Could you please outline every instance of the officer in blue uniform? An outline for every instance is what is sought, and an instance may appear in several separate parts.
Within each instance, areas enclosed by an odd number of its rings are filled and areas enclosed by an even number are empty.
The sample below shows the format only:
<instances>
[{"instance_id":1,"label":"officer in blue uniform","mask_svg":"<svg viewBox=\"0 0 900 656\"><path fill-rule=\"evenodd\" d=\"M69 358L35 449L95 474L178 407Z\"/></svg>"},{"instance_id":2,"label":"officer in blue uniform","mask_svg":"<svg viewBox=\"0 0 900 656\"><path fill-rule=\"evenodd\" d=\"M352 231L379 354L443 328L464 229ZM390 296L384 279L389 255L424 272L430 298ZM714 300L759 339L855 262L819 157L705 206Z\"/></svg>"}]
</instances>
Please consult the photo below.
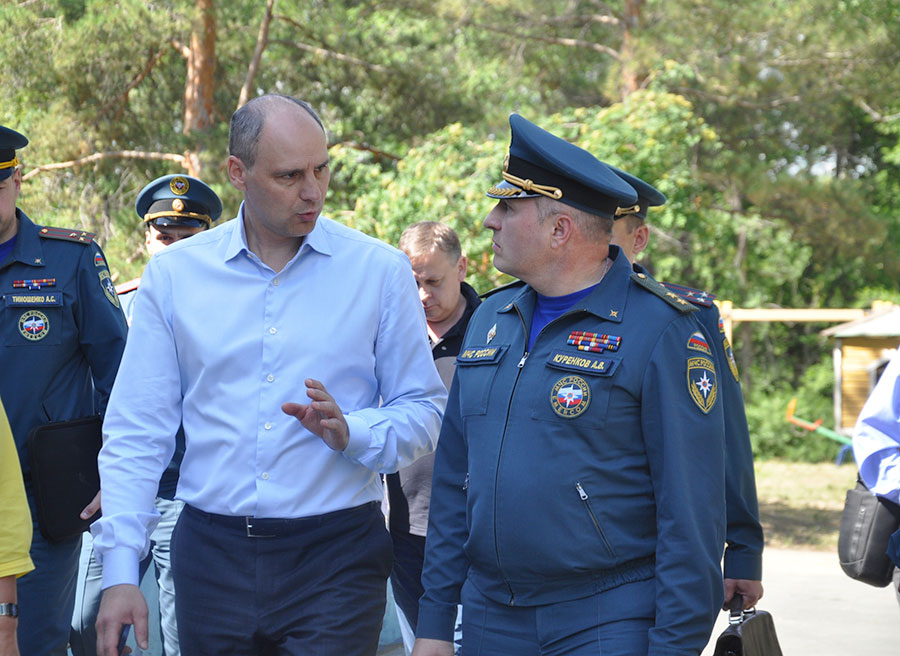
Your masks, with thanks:
<instances>
[{"instance_id":1,"label":"officer in blue uniform","mask_svg":"<svg viewBox=\"0 0 900 656\"><path fill-rule=\"evenodd\" d=\"M754 606L762 595L762 553L764 545L763 531L759 519L752 451L738 371L733 352L712 294L673 283L662 282L669 292L694 304L698 309L696 316L712 339L711 347L717 369L724 373L719 379L719 389L723 406L726 434L726 547L724 559L724 586L726 607L735 593L742 595L745 609ZM636 272L649 275L645 268L633 261L647 245L650 231L646 223L648 208L663 205L667 199L659 190L637 177L612 167L617 174L638 192L637 204L618 209L611 242L620 246Z\"/></svg>"},{"instance_id":2,"label":"officer in blue uniform","mask_svg":"<svg viewBox=\"0 0 900 656\"><path fill-rule=\"evenodd\" d=\"M437 449L415 656L450 655L457 601L463 604L463 654L697 655L706 644L723 597L720 562L724 540L724 427L711 339L695 319L695 306L671 295L650 277L636 274L619 248L609 243L615 209L636 203L636 191L589 153L556 137L514 114L510 118L511 142L501 182L487 193L499 201L484 222L493 233L494 265L519 280L488 295L472 317L460 354Z\"/></svg>"},{"instance_id":3,"label":"officer in blue uniform","mask_svg":"<svg viewBox=\"0 0 900 656\"><path fill-rule=\"evenodd\" d=\"M114 380L126 338L126 325L103 252L88 232L35 225L15 204L22 184L15 150L28 144L27 138L11 129L0 126L0 293L3 299L2 350L3 374L0 378L0 396L4 400L25 479L26 492L34 515L34 490L26 441L29 432L38 425L103 413ZM45 540L35 522L31 552L36 570L20 580L18 593L20 610L18 642L22 654L41 656L66 654L81 536L54 543Z\"/></svg>"},{"instance_id":4,"label":"officer in blue uniform","mask_svg":"<svg viewBox=\"0 0 900 656\"><path fill-rule=\"evenodd\" d=\"M209 228L221 216L222 204L216 193L201 180L187 175L167 175L151 181L140 192L134 205L145 229L145 247L150 256L171 244ZM155 566L159 595L160 629L164 656L178 656L180 652L175 614L175 600L174 581L171 566L171 536L184 503L175 499L180 467L185 448L184 431L178 430L175 452L160 481L155 505L160 514L160 520L150 537L150 551L140 563L140 578L146 574L152 561ZM96 654L97 639L95 626L101 598L102 569L96 557L91 536L86 533L82 547L70 641L73 656L91 656ZM140 278L116 286L118 298L130 326Z\"/></svg>"}]
</instances>

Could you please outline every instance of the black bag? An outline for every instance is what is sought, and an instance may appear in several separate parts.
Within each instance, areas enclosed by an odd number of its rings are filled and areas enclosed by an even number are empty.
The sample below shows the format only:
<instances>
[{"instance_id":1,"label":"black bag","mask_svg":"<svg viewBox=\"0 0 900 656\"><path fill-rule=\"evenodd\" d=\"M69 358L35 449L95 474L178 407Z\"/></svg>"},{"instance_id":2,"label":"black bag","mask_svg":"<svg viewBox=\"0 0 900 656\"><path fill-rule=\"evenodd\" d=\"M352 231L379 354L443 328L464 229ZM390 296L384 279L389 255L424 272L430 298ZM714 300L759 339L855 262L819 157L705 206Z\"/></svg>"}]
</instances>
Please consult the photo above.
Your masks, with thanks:
<instances>
[{"instance_id":1,"label":"black bag","mask_svg":"<svg viewBox=\"0 0 900 656\"><path fill-rule=\"evenodd\" d=\"M79 534L87 529L92 522L100 516L99 510L92 518L84 520L80 518L80 513L93 499L100 487L97 457L102 445L102 421L99 415L87 418L51 423L34 428L28 435L28 447L31 465L31 471L39 528L42 535L50 542L59 542Z\"/></svg>"},{"instance_id":2,"label":"black bag","mask_svg":"<svg viewBox=\"0 0 900 656\"><path fill-rule=\"evenodd\" d=\"M777 637L772 617L770 613L753 609L746 611L741 610L743 605L743 598L735 593L730 605L729 626L717 639L713 656L783 656Z\"/></svg>"},{"instance_id":3,"label":"black bag","mask_svg":"<svg viewBox=\"0 0 900 656\"><path fill-rule=\"evenodd\" d=\"M838 554L841 567L846 574L852 578L877 587L885 587L891 583L894 564L887 555L886 551L891 534L900 529L900 506L880 497L873 495L858 477L856 488L847 491L845 505L841 515L838 545Z\"/></svg>"}]
</instances>

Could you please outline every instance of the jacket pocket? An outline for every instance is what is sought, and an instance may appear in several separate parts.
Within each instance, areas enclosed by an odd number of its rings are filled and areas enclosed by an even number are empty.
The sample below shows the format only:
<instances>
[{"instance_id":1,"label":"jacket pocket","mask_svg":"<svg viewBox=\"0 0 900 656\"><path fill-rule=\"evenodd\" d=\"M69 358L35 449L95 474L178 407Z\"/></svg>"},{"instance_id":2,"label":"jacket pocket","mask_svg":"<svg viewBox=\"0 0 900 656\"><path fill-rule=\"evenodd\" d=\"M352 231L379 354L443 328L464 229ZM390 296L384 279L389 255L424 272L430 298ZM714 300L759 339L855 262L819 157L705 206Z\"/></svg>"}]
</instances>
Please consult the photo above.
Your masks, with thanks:
<instances>
[{"instance_id":1,"label":"jacket pocket","mask_svg":"<svg viewBox=\"0 0 900 656\"><path fill-rule=\"evenodd\" d=\"M612 547L603 530L597 514L594 510L591 504L591 498L585 490L580 481L576 481L575 486L583 505L590 520L593 525L595 530L606 550L611 557L615 558L615 552Z\"/></svg>"},{"instance_id":2,"label":"jacket pocket","mask_svg":"<svg viewBox=\"0 0 900 656\"><path fill-rule=\"evenodd\" d=\"M491 389L498 370L509 345L483 346L474 346L466 345L456 358L460 408L461 416L474 415L484 415L487 411Z\"/></svg>"}]
</instances>

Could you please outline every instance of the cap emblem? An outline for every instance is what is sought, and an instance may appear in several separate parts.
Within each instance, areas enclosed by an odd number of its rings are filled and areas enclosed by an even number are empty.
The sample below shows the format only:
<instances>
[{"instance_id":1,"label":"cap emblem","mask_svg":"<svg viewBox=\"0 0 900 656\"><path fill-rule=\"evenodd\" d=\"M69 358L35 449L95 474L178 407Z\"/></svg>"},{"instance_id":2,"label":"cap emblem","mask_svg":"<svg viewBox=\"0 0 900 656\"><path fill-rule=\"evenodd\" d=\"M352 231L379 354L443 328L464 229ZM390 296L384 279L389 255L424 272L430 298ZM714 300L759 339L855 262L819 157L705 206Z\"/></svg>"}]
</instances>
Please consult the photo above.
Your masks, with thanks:
<instances>
[{"instance_id":1,"label":"cap emblem","mask_svg":"<svg viewBox=\"0 0 900 656\"><path fill-rule=\"evenodd\" d=\"M184 202L180 199L174 199L172 203L172 209L177 212L181 212L185 206Z\"/></svg>"},{"instance_id":2,"label":"cap emblem","mask_svg":"<svg viewBox=\"0 0 900 656\"><path fill-rule=\"evenodd\" d=\"M170 180L170 190L177 195L183 195L188 192L190 185L187 179L181 176L176 176Z\"/></svg>"}]
</instances>

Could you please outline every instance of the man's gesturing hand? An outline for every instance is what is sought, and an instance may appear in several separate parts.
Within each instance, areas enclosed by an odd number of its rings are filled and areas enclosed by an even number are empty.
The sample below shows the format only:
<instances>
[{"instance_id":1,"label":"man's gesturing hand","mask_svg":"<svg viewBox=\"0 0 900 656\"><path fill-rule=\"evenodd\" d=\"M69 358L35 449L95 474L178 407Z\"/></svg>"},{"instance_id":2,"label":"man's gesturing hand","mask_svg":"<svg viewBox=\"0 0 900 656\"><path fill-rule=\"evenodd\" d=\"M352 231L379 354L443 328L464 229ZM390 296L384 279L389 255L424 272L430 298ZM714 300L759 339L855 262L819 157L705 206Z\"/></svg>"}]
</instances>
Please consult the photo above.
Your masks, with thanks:
<instances>
[{"instance_id":1,"label":"man's gesturing hand","mask_svg":"<svg viewBox=\"0 0 900 656\"><path fill-rule=\"evenodd\" d=\"M320 381L313 379L306 379L307 395L312 401L307 404L289 402L282 405L283 412L298 419L304 427L321 438L332 450L343 451L349 443L349 428L340 408Z\"/></svg>"}]
</instances>

